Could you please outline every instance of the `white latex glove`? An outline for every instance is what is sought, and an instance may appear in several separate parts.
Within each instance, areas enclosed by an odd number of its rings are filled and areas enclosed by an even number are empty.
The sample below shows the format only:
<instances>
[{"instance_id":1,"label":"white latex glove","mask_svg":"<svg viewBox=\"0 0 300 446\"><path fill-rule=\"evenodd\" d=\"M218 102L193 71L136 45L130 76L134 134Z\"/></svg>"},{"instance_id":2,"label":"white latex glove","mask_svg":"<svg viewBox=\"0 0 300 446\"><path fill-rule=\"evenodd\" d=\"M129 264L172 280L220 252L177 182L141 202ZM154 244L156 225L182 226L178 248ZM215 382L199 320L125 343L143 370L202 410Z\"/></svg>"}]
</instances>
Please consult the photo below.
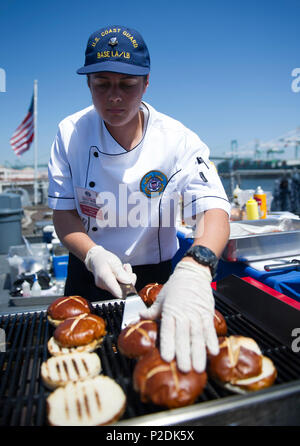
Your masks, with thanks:
<instances>
[{"instance_id":1,"label":"white latex glove","mask_svg":"<svg viewBox=\"0 0 300 446\"><path fill-rule=\"evenodd\" d=\"M177 265L173 273L162 289L153 305L148 309L141 313L142 318L157 319L161 314L160 343L160 352L163 359L168 362L172 361L176 355L177 367L184 372L190 371L192 367L198 372L202 372L206 365L206 345L212 354L216 355L219 351L218 340L214 326L214 299L211 284L212 277L208 268L189 261L181 261Z\"/></svg>"},{"instance_id":2,"label":"white latex glove","mask_svg":"<svg viewBox=\"0 0 300 446\"><path fill-rule=\"evenodd\" d=\"M94 274L96 286L108 291L116 297L118 298L122 298L122 291L118 282L127 284L131 283L135 285L137 277L133 272L130 264L123 264L116 255L100 246L93 246L88 252L84 261L87 269Z\"/></svg>"}]
</instances>

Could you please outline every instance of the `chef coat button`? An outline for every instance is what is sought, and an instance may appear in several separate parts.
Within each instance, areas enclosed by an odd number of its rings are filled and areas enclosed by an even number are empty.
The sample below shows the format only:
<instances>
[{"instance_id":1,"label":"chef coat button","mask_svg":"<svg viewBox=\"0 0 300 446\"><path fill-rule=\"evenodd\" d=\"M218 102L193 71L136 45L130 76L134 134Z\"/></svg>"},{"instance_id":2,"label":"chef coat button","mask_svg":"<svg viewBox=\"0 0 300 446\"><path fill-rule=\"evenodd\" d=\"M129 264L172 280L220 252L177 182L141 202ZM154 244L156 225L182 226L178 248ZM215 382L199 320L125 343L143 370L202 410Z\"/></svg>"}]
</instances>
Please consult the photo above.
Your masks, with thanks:
<instances>
[{"instance_id":1,"label":"chef coat button","mask_svg":"<svg viewBox=\"0 0 300 446\"><path fill-rule=\"evenodd\" d=\"M91 181L90 183L89 181L89 186L92 187L94 187L95 186L95 182Z\"/></svg>"},{"instance_id":2,"label":"chef coat button","mask_svg":"<svg viewBox=\"0 0 300 446\"><path fill-rule=\"evenodd\" d=\"M98 230L98 228L96 227L92 227L92 231L94 231L94 232Z\"/></svg>"},{"instance_id":3,"label":"chef coat button","mask_svg":"<svg viewBox=\"0 0 300 446\"><path fill-rule=\"evenodd\" d=\"M98 157L99 155L97 151L95 151L94 154L95 157Z\"/></svg>"}]
</instances>

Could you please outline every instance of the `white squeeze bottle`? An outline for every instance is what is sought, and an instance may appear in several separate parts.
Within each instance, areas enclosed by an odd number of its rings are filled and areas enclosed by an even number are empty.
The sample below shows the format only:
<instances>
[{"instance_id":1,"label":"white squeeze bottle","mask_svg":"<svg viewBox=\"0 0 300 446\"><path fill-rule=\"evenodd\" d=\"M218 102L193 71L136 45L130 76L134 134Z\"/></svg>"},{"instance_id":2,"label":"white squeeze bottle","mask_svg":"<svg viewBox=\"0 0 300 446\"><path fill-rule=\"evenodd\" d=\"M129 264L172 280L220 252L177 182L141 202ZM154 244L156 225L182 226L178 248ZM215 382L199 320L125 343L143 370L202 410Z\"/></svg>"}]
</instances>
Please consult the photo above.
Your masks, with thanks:
<instances>
[{"instance_id":1,"label":"white squeeze bottle","mask_svg":"<svg viewBox=\"0 0 300 446\"><path fill-rule=\"evenodd\" d=\"M240 188L238 184L237 184L233 192L233 200L235 204L239 204L239 194L242 190Z\"/></svg>"},{"instance_id":2,"label":"white squeeze bottle","mask_svg":"<svg viewBox=\"0 0 300 446\"><path fill-rule=\"evenodd\" d=\"M40 296L41 296L41 287L38 282L37 277L35 277L34 282L31 289L31 296L35 297Z\"/></svg>"},{"instance_id":3,"label":"white squeeze bottle","mask_svg":"<svg viewBox=\"0 0 300 446\"><path fill-rule=\"evenodd\" d=\"M22 293L23 297L29 297L31 296L30 283L26 281L25 280L22 284Z\"/></svg>"}]
</instances>

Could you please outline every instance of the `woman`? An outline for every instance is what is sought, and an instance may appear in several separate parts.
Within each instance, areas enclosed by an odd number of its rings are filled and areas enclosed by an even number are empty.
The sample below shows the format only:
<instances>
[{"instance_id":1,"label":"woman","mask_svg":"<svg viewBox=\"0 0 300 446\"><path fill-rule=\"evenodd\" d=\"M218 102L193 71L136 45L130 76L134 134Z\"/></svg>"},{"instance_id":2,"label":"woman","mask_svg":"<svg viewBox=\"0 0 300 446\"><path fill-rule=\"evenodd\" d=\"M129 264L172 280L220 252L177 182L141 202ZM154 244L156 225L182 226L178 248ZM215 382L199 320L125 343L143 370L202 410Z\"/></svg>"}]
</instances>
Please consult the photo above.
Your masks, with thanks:
<instances>
[{"instance_id":1,"label":"woman","mask_svg":"<svg viewBox=\"0 0 300 446\"><path fill-rule=\"evenodd\" d=\"M121 26L112 26L98 30L90 36L85 53L85 65L76 72L86 75L93 105L66 118L60 123L58 133L52 147L49 165L49 205L53 210L53 219L57 235L70 252L69 267L65 295L79 294L91 300L123 297L119 283L135 283L138 290L148 283L157 282L165 284L156 302L144 316L155 318L162 314L161 339L161 354L168 362L176 355L179 368L185 372L193 366L198 371L205 369L206 345L212 353L218 351L218 343L213 325L214 303L210 282L228 238L230 206L220 180L215 169L209 160L209 150L197 135L175 120L157 111L149 104L141 101L149 84L150 56L143 38L137 31ZM178 264L173 273L171 261L177 249L176 228L176 216L180 196L183 197L185 219L192 218L196 226L195 240L192 247Z\"/></svg>"}]
</instances>

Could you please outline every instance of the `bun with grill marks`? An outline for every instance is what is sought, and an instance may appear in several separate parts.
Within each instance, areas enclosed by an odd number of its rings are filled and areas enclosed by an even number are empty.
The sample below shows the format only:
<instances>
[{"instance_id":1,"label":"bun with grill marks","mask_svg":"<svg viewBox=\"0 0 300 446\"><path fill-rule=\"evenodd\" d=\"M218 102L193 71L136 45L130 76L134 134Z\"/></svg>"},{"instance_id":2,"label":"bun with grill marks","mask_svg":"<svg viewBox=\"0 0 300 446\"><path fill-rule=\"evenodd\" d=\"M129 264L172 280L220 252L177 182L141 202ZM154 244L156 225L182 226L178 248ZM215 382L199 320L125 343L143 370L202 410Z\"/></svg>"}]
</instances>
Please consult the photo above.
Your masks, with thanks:
<instances>
[{"instance_id":1,"label":"bun with grill marks","mask_svg":"<svg viewBox=\"0 0 300 446\"><path fill-rule=\"evenodd\" d=\"M97 377L74 383L70 382L64 387L60 387L50 394L47 400L47 410L48 424L55 426L94 426L111 424L118 420L124 412L126 405L126 397L121 387L114 380L107 376L98 375Z\"/></svg>"},{"instance_id":2,"label":"bun with grill marks","mask_svg":"<svg viewBox=\"0 0 300 446\"><path fill-rule=\"evenodd\" d=\"M59 345L56 341L52 335L47 344L48 350L51 356L59 356L74 353L92 352L96 350L101 344L103 338L99 340L95 340L86 345L83 345L75 347L63 347Z\"/></svg>"},{"instance_id":3,"label":"bun with grill marks","mask_svg":"<svg viewBox=\"0 0 300 446\"><path fill-rule=\"evenodd\" d=\"M41 370L41 376L44 383L48 388L53 389L60 386L64 386L71 382L81 381L85 379L92 378L98 375L101 370L101 363L99 357L96 353L72 353L55 357L51 357L46 361L42 363Z\"/></svg>"}]
</instances>

